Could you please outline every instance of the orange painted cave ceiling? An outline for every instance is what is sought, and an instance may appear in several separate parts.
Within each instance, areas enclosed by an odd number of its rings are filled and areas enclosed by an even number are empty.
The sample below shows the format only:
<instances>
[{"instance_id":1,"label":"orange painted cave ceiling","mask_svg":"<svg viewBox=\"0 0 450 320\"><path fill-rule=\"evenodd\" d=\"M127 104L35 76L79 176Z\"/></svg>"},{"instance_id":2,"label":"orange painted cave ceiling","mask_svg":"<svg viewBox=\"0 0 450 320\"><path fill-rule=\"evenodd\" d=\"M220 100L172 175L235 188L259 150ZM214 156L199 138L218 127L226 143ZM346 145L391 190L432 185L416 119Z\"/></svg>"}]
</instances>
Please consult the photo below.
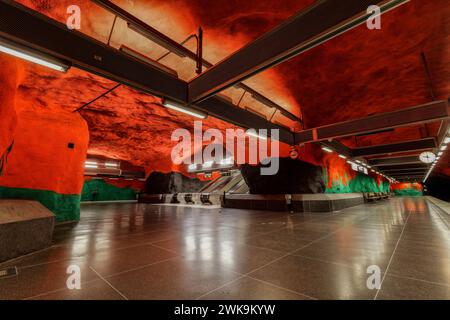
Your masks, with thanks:
<instances>
[{"instance_id":1,"label":"orange painted cave ceiling","mask_svg":"<svg viewBox=\"0 0 450 320\"><path fill-rule=\"evenodd\" d=\"M412 0L408 3L382 16L382 30L369 31L365 26L361 26L286 62L247 80L246 83L292 112L303 117L306 127L313 127L418 105L432 101L430 88L437 99L448 99L450 90L450 3L446 0ZM313 0L233 0L114 0L115 3L178 42L195 33L200 25L204 31L204 57L215 64L250 41L268 31L298 11L313 3ZM172 130L179 127L193 127L193 119L167 110L157 105L159 99L121 86L114 92L96 102L81 112L88 123L90 132L90 153L127 160L145 166L154 161L164 161L170 153L169 143ZM18 92L27 107L49 109L59 112L69 112L113 87L115 83L73 68L66 75L28 64ZM82 32L106 43L114 19L113 15L87 0L78 0L82 13ZM166 50L126 28L126 24L119 19L112 34L111 45L117 47L124 44L155 59L163 55ZM343 143L353 147L392 142L396 139L403 140L423 138L425 129L434 136L439 124L430 124L428 128L421 126L398 129L394 132L355 139L342 139ZM19 2L63 23L67 17L66 10L74 1L20 0ZM178 71L181 79L188 80L195 76L195 63L172 54L160 62ZM271 111L247 95L241 103L267 115ZM221 121L211 118L204 122L206 127L226 128L231 126ZM243 92L238 89L230 89L225 92L236 104ZM426 56L431 76L431 88L421 58L422 52ZM191 41L185 45L195 52L195 42ZM282 117L276 121L287 121ZM294 127L292 123L285 124Z\"/></svg>"}]
</instances>

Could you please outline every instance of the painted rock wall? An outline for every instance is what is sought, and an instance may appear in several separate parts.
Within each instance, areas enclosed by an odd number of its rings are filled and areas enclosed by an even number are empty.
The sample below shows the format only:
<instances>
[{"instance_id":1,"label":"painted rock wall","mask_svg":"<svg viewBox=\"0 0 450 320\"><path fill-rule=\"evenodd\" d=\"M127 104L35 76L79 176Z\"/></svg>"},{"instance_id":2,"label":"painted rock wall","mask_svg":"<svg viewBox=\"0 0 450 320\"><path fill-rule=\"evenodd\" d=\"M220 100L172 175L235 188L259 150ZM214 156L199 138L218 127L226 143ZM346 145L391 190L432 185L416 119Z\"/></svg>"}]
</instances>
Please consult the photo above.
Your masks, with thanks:
<instances>
[{"instance_id":1,"label":"painted rock wall","mask_svg":"<svg viewBox=\"0 0 450 320\"><path fill-rule=\"evenodd\" d=\"M325 186L321 167L299 160L295 160L288 158L280 158L280 164L278 173L274 175L260 175L261 165L254 166L250 165L242 165L240 169L245 180L250 189L250 194L294 194L317 193L324 193Z\"/></svg>"},{"instance_id":2,"label":"painted rock wall","mask_svg":"<svg viewBox=\"0 0 450 320\"><path fill-rule=\"evenodd\" d=\"M152 172L146 182L145 192L149 194L163 194L174 193L197 192L208 182L202 181L196 178L190 178L180 173L176 172L165 173L157 172Z\"/></svg>"},{"instance_id":3,"label":"painted rock wall","mask_svg":"<svg viewBox=\"0 0 450 320\"><path fill-rule=\"evenodd\" d=\"M89 178L85 180L81 196L81 201L105 201L128 200L136 200L137 193L141 191L144 184L143 182L139 182L139 185L133 181L132 182L126 181L122 179L118 180L104 179L89 179Z\"/></svg>"},{"instance_id":4,"label":"painted rock wall","mask_svg":"<svg viewBox=\"0 0 450 320\"><path fill-rule=\"evenodd\" d=\"M79 204L83 181L84 163L88 146L89 136L87 125L80 115L68 112L55 112L49 108L45 109L35 107L33 101L16 95L16 83L20 77L20 62L8 62L7 72L0 71L0 109L6 116L1 119L2 138L0 147L4 150L13 139L15 143L8 156L7 162L0 177L0 198L29 199L38 200L55 214L58 221L78 220L80 213ZM0 56L0 61L5 61L4 56Z\"/></svg>"},{"instance_id":5,"label":"painted rock wall","mask_svg":"<svg viewBox=\"0 0 450 320\"><path fill-rule=\"evenodd\" d=\"M397 184L393 184L391 185L391 189L394 193L395 195L402 196L422 196L423 194L423 186L419 183L399 183Z\"/></svg>"},{"instance_id":6,"label":"painted rock wall","mask_svg":"<svg viewBox=\"0 0 450 320\"><path fill-rule=\"evenodd\" d=\"M372 192L390 192L390 183L387 181L378 177L371 175L366 175L362 173L350 172L351 171L345 172L343 176L339 178L329 179L326 169L324 172L324 178L327 183L326 193L349 193Z\"/></svg>"},{"instance_id":7,"label":"painted rock wall","mask_svg":"<svg viewBox=\"0 0 450 320\"><path fill-rule=\"evenodd\" d=\"M0 175L1 175L6 165L9 150L13 144L13 137L17 124L17 118L15 108L15 93L17 88L19 75L19 67L14 59L4 55L0 55L0 75L0 117L1 121L0 130Z\"/></svg>"}]
</instances>

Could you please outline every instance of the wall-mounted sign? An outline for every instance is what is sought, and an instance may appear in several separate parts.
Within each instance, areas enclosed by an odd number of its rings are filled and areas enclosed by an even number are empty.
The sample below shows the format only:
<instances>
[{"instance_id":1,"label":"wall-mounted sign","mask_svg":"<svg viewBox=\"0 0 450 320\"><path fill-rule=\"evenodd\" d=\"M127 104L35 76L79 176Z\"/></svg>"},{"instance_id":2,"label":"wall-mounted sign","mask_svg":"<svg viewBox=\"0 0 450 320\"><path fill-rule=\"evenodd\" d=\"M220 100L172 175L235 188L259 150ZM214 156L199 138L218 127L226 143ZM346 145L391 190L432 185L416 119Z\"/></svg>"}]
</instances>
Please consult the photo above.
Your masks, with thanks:
<instances>
[{"instance_id":1,"label":"wall-mounted sign","mask_svg":"<svg viewBox=\"0 0 450 320\"><path fill-rule=\"evenodd\" d=\"M365 174L368 174L368 169L365 167L361 165L359 165L356 163L351 163L351 166L354 171L361 172Z\"/></svg>"}]
</instances>

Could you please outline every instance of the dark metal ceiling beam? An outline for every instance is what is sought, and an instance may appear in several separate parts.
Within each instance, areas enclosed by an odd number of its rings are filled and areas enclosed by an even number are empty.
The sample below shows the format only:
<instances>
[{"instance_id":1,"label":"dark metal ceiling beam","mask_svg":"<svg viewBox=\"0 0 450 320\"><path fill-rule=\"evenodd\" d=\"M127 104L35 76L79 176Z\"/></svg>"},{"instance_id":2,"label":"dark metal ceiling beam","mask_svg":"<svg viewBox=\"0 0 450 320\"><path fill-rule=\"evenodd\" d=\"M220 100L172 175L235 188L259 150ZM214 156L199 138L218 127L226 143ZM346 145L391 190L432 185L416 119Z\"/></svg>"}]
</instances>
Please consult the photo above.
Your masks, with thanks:
<instances>
[{"instance_id":1,"label":"dark metal ceiling beam","mask_svg":"<svg viewBox=\"0 0 450 320\"><path fill-rule=\"evenodd\" d=\"M113 48L74 30L69 30L66 26L15 2L0 0L0 36L10 40L63 60L76 67L150 94L171 99L183 103L187 103L187 83L157 68L130 57ZM268 121L236 106L224 99L213 97L194 107L211 115L244 128L265 129L280 129L280 141L290 144L293 144L293 135L289 130Z\"/></svg>"},{"instance_id":2,"label":"dark metal ceiling beam","mask_svg":"<svg viewBox=\"0 0 450 320\"><path fill-rule=\"evenodd\" d=\"M439 148L443 142L450 132L450 120L448 119L442 121L437 135L437 148L433 151L437 154L439 152Z\"/></svg>"},{"instance_id":3,"label":"dark metal ceiling beam","mask_svg":"<svg viewBox=\"0 0 450 320\"><path fill-rule=\"evenodd\" d=\"M130 24L134 29L138 29L143 31L147 31L146 36L150 37L152 41L181 57L188 57L194 60L197 60L197 55L191 51L181 45L164 34L153 28L141 20L134 16L129 13L110 1L106 0L90 0L93 2L114 14Z\"/></svg>"},{"instance_id":4,"label":"dark metal ceiling beam","mask_svg":"<svg viewBox=\"0 0 450 320\"><path fill-rule=\"evenodd\" d=\"M416 164L423 164L420 160L418 156L406 156L402 157L398 157L384 158L373 159L369 160L369 164L372 166L382 167L385 166L394 166ZM382 170L382 168L379 169Z\"/></svg>"},{"instance_id":5,"label":"dark metal ceiling beam","mask_svg":"<svg viewBox=\"0 0 450 320\"><path fill-rule=\"evenodd\" d=\"M425 176L412 176L410 177L403 177L397 178L395 179L402 182L409 181L422 181L424 177Z\"/></svg>"},{"instance_id":6,"label":"dark metal ceiling beam","mask_svg":"<svg viewBox=\"0 0 450 320\"><path fill-rule=\"evenodd\" d=\"M421 175L415 175L399 176L393 176L393 178L398 179L423 179L425 176L425 174Z\"/></svg>"},{"instance_id":7,"label":"dark metal ceiling beam","mask_svg":"<svg viewBox=\"0 0 450 320\"><path fill-rule=\"evenodd\" d=\"M429 166L425 164L408 164L410 165L406 165L398 166L400 165L392 166L383 166L381 170L381 171L386 173L395 172L412 171L416 170L420 170L427 171L429 168Z\"/></svg>"},{"instance_id":8,"label":"dark metal ceiling beam","mask_svg":"<svg viewBox=\"0 0 450 320\"><path fill-rule=\"evenodd\" d=\"M279 141L281 141L293 145L293 133L286 129L276 124L272 123L257 115L244 109L235 106L226 99L219 96L215 96L198 103L197 106L201 109L206 111L210 115L225 121L244 128L247 129L253 128L254 129L279 129Z\"/></svg>"},{"instance_id":9,"label":"dark metal ceiling beam","mask_svg":"<svg viewBox=\"0 0 450 320\"><path fill-rule=\"evenodd\" d=\"M423 176L429 171L425 170L418 170L420 171L410 170L412 171L407 171L393 172L385 173L391 176L395 177L400 176L423 175Z\"/></svg>"},{"instance_id":10,"label":"dark metal ceiling beam","mask_svg":"<svg viewBox=\"0 0 450 320\"><path fill-rule=\"evenodd\" d=\"M349 30L365 22L368 18L367 9L370 5L378 5L383 13L409 0L319 0L313 5L295 15L286 21L241 49L192 80L189 84L189 101L193 103L207 98L266 69L288 60Z\"/></svg>"},{"instance_id":11,"label":"dark metal ceiling beam","mask_svg":"<svg viewBox=\"0 0 450 320\"><path fill-rule=\"evenodd\" d=\"M154 95L163 96L169 96L176 101L187 101L187 87L186 83L159 69L142 63L135 59L131 59L119 51L109 47L100 42L74 30L69 30L66 25L54 21L45 16L16 3L11 1L6 2L2 0L0 4L0 37L16 42L69 62L73 66Z\"/></svg>"},{"instance_id":12,"label":"dark metal ceiling beam","mask_svg":"<svg viewBox=\"0 0 450 320\"><path fill-rule=\"evenodd\" d=\"M126 21L133 30L144 33L149 39L181 57L186 57L194 61L198 61L197 54L193 52L181 44L178 43L157 30L120 7L108 0L90 0L92 1L108 11ZM258 101L271 108L275 108L288 118L295 121L302 122L303 120L289 111L285 109L267 97L253 89L243 83L239 83L234 86L244 90L249 93ZM201 57L202 65L208 68L210 68L214 65Z\"/></svg>"},{"instance_id":13,"label":"dark metal ceiling beam","mask_svg":"<svg viewBox=\"0 0 450 320\"><path fill-rule=\"evenodd\" d=\"M425 138L427 139L422 139L397 143L380 145L376 145L367 147L354 148L352 152L355 157L363 157L376 155L387 154L399 153L403 152L418 151L426 150L435 148L437 146L435 138Z\"/></svg>"},{"instance_id":14,"label":"dark metal ceiling beam","mask_svg":"<svg viewBox=\"0 0 450 320\"><path fill-rule=\"evenodd\" d=\"M415 124L432 122L442 120L450 119L450 110L448 101L437 101L422 105L391 112L374 115L359 119L346 121L306 130L300 132L295 134L296 143L305 143L317 141L328 140L340 137L349 136L392 128L414 125Z\"/></svg>"}]
</instances>

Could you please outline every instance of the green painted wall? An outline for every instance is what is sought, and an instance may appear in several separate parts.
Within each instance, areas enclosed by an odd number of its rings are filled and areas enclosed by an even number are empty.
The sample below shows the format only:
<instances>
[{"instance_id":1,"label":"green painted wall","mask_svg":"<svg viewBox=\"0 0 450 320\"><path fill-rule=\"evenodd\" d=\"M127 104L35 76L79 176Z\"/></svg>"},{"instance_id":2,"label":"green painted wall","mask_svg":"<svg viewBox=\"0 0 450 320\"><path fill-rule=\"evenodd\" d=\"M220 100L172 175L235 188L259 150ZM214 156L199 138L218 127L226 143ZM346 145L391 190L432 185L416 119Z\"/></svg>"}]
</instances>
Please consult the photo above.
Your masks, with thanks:
<instances>
[{"instance_id":1,"label":"green painted wall","mask_svg":"<svg viewBox=\"0 0 450 320\"><path fill-rule=\"evenodd\" d=\"M419 190L415 189L404 189L400 190L393 190L394 194L397 196L423 196L423 192Z\"/></svg>"},{"instance_id":2,"label":"green painted wall","mask_svg":"<svg viewBox=\"0 0 450 320\"><path fill-rule=\"evenodd\" d=\"M68 221L78 221L80 218L80 195L65 195L56 193L52 191L28 189L22 188L17 188L1 187L0 185L0 198L5 199L18 199L35 200L41 203L55 214L57 222Z\"/></svg>"},{"instance_id":3,"label":"green painted wall","mask_svg":"<svg viewBox=\"0 0 450 320\"><path fill-rule=\"evenodd\" d=\"M341 180L333 181L331 189L328 185L328 175L325 169L324 172L324 180L326 184L327 188L325 193L349 193L372 192L390 192L390 186L389 182L385 181L379 186L377 182L373 177L360 173L354 178L346 185ZM346 175L345 182L349 180Z\"/></svg>"},{"instance_id":4,"label":"green painted wall","mask_svg":"<svg viewBox=\"0 0 450 320\"><path fill-rule=\"evenodd\" d=\"M122 188L111 185L105 182L104 180L95 179L93 180L85 181L81 197L81 201L103 201L126 200L136 200L136 193L133 189L129 188Z\"/></svg>"}]
</instances>

